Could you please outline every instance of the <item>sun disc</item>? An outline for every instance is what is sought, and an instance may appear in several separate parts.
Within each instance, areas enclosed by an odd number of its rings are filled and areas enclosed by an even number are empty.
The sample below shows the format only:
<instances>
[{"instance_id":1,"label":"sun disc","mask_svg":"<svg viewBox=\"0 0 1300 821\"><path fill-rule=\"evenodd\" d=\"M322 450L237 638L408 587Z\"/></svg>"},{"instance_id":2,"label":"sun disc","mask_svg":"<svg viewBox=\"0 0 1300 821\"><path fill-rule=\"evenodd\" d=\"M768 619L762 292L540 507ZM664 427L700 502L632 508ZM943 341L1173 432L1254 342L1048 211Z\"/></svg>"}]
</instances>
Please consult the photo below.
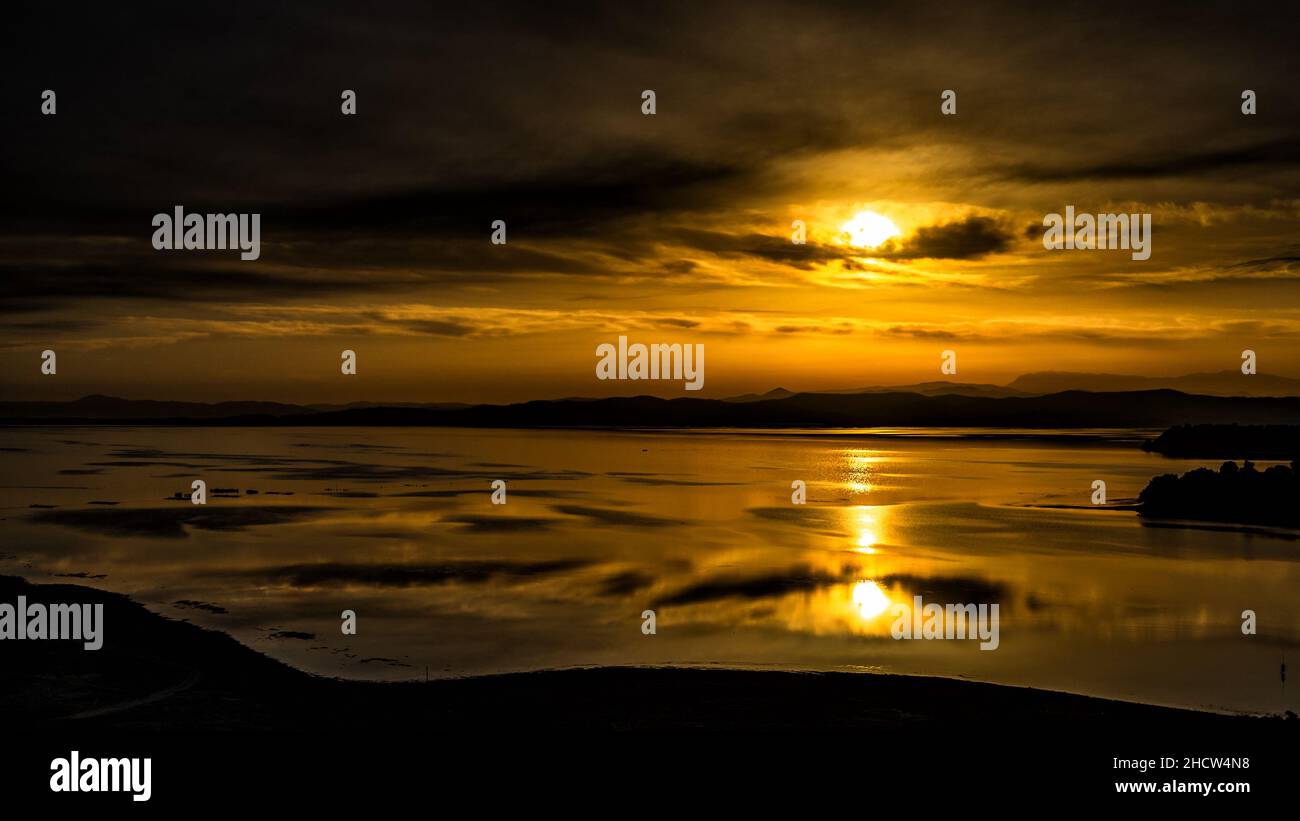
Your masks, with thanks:
<instances>
[{"instance_id":1,"label":"sun disc","mask_svg":"<svg viewBox=\"0 0 1300 821\"><path fill-rule=\"evenodd\" d=\"M849 244L863 248L876 248L891 239L900 236L902 232L891 219L873 211L867 210L858 213L841 227L841 231L849 235Z\"/></svg>"}]
</instances>

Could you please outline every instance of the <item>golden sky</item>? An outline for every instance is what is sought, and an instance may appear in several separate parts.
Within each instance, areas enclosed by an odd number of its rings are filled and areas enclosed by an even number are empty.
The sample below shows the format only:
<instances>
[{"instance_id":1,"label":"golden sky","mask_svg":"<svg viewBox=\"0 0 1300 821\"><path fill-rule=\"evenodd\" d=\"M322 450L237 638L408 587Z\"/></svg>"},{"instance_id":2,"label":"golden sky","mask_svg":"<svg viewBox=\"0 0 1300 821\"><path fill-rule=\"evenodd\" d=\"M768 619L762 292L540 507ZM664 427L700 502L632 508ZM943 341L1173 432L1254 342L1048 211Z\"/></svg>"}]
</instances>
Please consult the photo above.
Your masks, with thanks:
<instances>
[{"instance_id":1,"label":"golden sky","mask_svg":"<svg viewBox=\"0 0 1300 821\"><path fill-rule=\"evenodd\" d=\"M785 388L827 389L938 380L941 351L958 352L958 381L1003 383L1025 372L1055 370L1163 375L1236 369L1243 348L1258 351L1260 372L1300 377L1300 95L1292 81L1299 61L1285 25L1228 9L1167 16L1157 9L1113 15L1016 5L937 12L902 4L757 3L496 14L490 5L453 15L414 6L387 19L284 3L251 27L233 15L192 23L123 12L72 33L51 30L23 45L6 80L6 107L23 112L6 135L0 378L10 398L71 398L95 392L135 398L292 401L490 401L643 393L686 396L679 383L597 382L595 348L624 334L633 341L705 344L705 397ZM249 262L228 251L154 251L150 218L179 204L191 212L260 212L262 256ZM1071 205L1085 213L1151 213L1152 258L1137 262L1125 251L1052 251L1042 248L1043 216ZM901 236L877 249L854 247L841 227L868 210L894 221ZM340 376L341 350L357 351L358 376ZM58 91L57 115L39 114L41 89ZM41 350L59 353L57 376L39 374ZM356 89L358 114L340 114L341 90ZM957 115L940 114L942 90L957 91ZM507 245L489 242L494 219L507 221ZM1257 92L1258 114L1241 114L1242 90ZM641 114L642 90L656 91L656 114ZM807 244L791 243L793 221L807 224Z\"/></svg>"}]
</instances>

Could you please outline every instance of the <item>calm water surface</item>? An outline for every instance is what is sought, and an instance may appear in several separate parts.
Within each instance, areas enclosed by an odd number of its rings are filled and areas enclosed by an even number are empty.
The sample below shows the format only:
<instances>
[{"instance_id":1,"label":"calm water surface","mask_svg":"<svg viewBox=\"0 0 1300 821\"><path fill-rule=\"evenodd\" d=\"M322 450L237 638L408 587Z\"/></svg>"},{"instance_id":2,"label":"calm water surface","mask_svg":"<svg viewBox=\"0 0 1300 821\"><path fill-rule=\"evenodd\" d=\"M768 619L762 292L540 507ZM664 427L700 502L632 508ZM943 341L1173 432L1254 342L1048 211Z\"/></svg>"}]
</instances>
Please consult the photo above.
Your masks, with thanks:
<instances>
[{"instance_id":1,"label":"calm water surface","mask_svg":"<svg viewBox=\"0 0 1300 821\"><path fill-rule=\"evenodd\" d=\"M439 429L76 428L1 429L0 513L5 533L0 570L38 581L74 581L128 594L157 611L227 632L258 650L315 673L374 680L434 677L599 664L663 664L899 672L962 677L1157 703L1243 711L1300 710L1300 694L1280 682L1280 661L1300 662L1300 531L1144 524L1130 511L1092 508L1091 483L1103 478L1111 504L1133 499L1151 476L1203 464L1146 454L1127 441L995 440L960 431L839 434L573 432ZM1001 646L982 653L974 641L895 641L888 606L916 595L935 602L999 602ZM208 482L207 506L168 499L196 478ZM1242 636L1240 613L1257 611L1260 635ZM358 613L358 635L341 635L340 612ZM491 505L491 481L507 481L508 504ZM791 505L791 481L807 482L808 504ZM658 635L643 636L641 613L656 610Z\"/></svg>"}]
</instances>

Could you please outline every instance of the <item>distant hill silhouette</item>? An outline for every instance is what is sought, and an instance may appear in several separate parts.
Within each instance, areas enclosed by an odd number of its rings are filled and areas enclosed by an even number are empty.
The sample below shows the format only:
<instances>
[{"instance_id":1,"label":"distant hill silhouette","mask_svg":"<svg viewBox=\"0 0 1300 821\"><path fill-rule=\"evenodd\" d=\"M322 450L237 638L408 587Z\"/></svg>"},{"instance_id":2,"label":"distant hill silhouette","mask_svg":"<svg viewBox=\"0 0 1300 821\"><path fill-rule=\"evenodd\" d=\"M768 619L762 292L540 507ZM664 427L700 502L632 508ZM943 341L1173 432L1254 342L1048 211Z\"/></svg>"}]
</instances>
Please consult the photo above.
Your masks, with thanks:
<instances>
[{"instance_id":1,"label":"distant hill silhouette","mask_svg":"<svg viewBox=\"0 0 1300 821\"><path fill-rule=\"evenodd\" d=\"M213 403L148 400L132 400L102 395L90 395L73 401L0 402L0 420L73 418L103 420L145 420L178 419L209 420L245 416L268 416L275 417L357 409L384 407L445 409L471 407L463 403L390 403L366 402L302 405L257 401L232 401Z\"/></svg>"},{"instance_id":2,"label":"distant hill silhouette","mask_svg":"<svg viewBox=\"0 0 1300 821\"><path fill-rule=\"evenodd\" d=\"M1181 476L1170 474L1154 477L1139 495L1139 514L1146 517L1175 518L1295 527L1300 525L1300 463L1273 466L1261 472L1248 459L1240 468L1232 461L1225 462L1218 471L1200 467Z\"/></svg>"},{"instance_id":3,"label":"distant hill silhouette","mask_svg":"<svg viewBox=\"0 0 1300 821\"><path fill-rule=\"evenodd\" d=\"M982 383L964 383L940 380L926 382L893 386L879 386L837 390L809 392L812 393L833 394L884 393L913 393L930 396L949 395L1001 397L1033 395L1023 391L1004 386Z\"/></svg>"},{"instance_id":4,"label":"distant hill silhouette","mask_svg":"<svg viewBox=\"0 0 1300 821\"><path fill-rule=\"evenodd\" d=\"M1169 429L1153 440L1148 440L1144 445L1145 450L1168 456L1190 458L1292 460L1300 457L1300 426L1292 425L1182 425Z\"/></svg>"},{"instance_id":5,"label":"distant hill silhouette","mask_svg":"<svg viewBox=\"0 0 1300 821\"><path fill-rule=\"evenodd\" d=\"M930 396L951 395L997 397L1040 396L1068 391L1107 392L1129 392L1168 389L1190 394L1218 396L1300 396L1300 379L1262 374L1246 376L1238 370L1227 370L1217 373L1202 373L1165 377L1079 372L1034 372L1017 377L1005 386L986 383L968 383L939 380L911 384L874 386L803 392L817 394L913 393ZM728 401L747 402L796 395L785 388L776 388L764 394L751 393L728 398Z\"/></svg>"},{"instance_id":6,"label":"distant hill silhouette","mask_svg":"<svg viewBox=\"0 0 1300 821\"><path fill-rule=\"evenodd\" d=\"M1041 395L1071 390L1105 392L1171 389L1193 394L1227 396L1300 396L1300 380L1265 374L1244 375L1238 370L1226 370L1214 373L1200 373L1168 377L1154 377L1130 375L1065 372L1041 372L1022 375L1011 382L1008 387L1022 392Z\"/></svg>"},{"instance_id":7,"label":"distant hill silhouette","mask_svg":"<svg viewBox=\"0 0 1300 821\"><path fill-rule=\"evenodd\" d=\"M124 400L97 396L66 403L0 403L0 422L8 424L105 423L265 425L331 425L505 427L962 427L1065 428L1090 427L1167 427L1180 424L1300 424L1300 398L1197 396L1170 390L1149 391L1104 393L1070 391L1043 396L995 397L889 392L850 394L801 393L782 398L737 402L716 399L635 397L533 401L509 405L366 407L321 411L273 403L219 403L212 405Z\"/></svg>"},{"instance_id":8,"label":"distant hill silhouette","mask_svg":"<svg viewBox=\"0 0 1300 821\"><path fill-rule=\"evenodd\" d=\"M0 418L11 419L81 418L98 420L183 418L192 419L216 419L250 415L277 416L310 413L312 409L305 406L272 402L246 401L233 401L214 403L143 400L132 400L96 394L71 401L0 402Z\"/></svg>"},{"instance_id":9,"label":"distant hill silhouette","mask_svg":"<svg viewBox=\"0 0 1300 821\"><path fill-rule=\"evenodd\" d=\"M438 409L471 407L469 403L448 402L444 403L392 402L375 402L357 402L338 404L313 404L306 406L301 410L322 411L332 411L364 408L387 407L414 408L433 408Z\"/></svg>"},{"instance_id":10,"label":"distant hill silhouette","mask_svg":"<svg viewBox=\"0 0 1300 821\"><path fill-rule=\"evenodd\" d=\"M724 399L723 401L734 402L747 402L760 401L772 399L786 398L795 394L783 387L779 387L762 394L745 394Z\"/></svg>"},{"instance_id":11,"label":"distant hill silhouette","mask_svg":"<svg viewBox=\"0 0 1300 821\"><path fill-rule=\"evenodd\" d=\"M998 385L941 381L934 381L907 385L885 386L876 386L842 389L802 392L817 395L840 395L870 393L913 393L931 396L943 395L988 396L1026 396L1030 394ZM781 386L762 394L749 393L724 399L730 402L750 402L791 397L797 394Z\"/></svg>"}]
</instances>

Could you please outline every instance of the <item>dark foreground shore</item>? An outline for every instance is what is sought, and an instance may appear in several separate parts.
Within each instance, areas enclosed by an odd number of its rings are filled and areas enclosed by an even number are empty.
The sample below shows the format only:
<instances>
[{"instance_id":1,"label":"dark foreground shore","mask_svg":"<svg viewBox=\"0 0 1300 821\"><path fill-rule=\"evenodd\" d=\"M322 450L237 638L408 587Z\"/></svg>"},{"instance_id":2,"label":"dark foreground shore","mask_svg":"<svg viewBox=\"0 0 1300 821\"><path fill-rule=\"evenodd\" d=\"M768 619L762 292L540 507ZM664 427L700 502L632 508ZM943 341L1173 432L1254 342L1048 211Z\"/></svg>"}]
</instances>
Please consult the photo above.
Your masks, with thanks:
<instances>
[{"instance_id":1,"label":"dark foreground shore","mask_svg":"<svg viewBox=\"0 0 1300 821\"><path fill-rule=\"evenodd\" d=\"M0 576L0 601L104 603L104 648L91 653L68 641L6 641L0 644L0 718L8 738L25 741L4 746L0 770L39 792L48 777L50 756L71 750L159 757L162 795L227 783L259 779L263 770L314 778L338 766L359 777L384 780L437 758L471 781L482 776L478 761L513 762L538 778L572 778L591 768L636 773L638 755L669 756L681 766L772 768L788 773L815 765L835 771L853 761L879 769L916 756L985 772L1036 789L1084 780L1094 792L1113 791L1113 757L1256 756L1252 779L1261 780L1295 761L1300 721L1179 710L1029 689L933 678L889 675L648 668L576 669L413 683L366 683L315 677L259 654L224 634L155 614L125 597L77 585L33 585L17 577ZM804 741L746 744L718 740L756 732L799 735ZM556 757L558 749L595 734L614 741L581 744L580 758ZM864 774L882 783L918 776L906 767L904 772ZM443 758L454 752L460 764L448 765Z\"/></svg>"},{"instance_id":2,"label":"dark foreground shore","mask_svg":"<svg viewBox=\"0 0 1300 821\"><path fill-rule=\"evenodd\" d=\"M893 729L939 725L990 729L1018 722L1093 725L1097 722L1140 722L1156 727L1215 727L1268 721L1154 707L1038 690L914 676L668 668L586 668L410 683L377 683L338 680L306 674L248 648L227 635L155 614L123 596L77 585L32 585L17 577L0 577L0 601L13 603L20 594L30 602L103 602L106 628L103 648L88 652L72 641L5 641L0 679L0 712L7 726L72 726L138 731L280 731L392 727L467 730L501 727L633 730Z\"/></svg>"}]
</instances>

